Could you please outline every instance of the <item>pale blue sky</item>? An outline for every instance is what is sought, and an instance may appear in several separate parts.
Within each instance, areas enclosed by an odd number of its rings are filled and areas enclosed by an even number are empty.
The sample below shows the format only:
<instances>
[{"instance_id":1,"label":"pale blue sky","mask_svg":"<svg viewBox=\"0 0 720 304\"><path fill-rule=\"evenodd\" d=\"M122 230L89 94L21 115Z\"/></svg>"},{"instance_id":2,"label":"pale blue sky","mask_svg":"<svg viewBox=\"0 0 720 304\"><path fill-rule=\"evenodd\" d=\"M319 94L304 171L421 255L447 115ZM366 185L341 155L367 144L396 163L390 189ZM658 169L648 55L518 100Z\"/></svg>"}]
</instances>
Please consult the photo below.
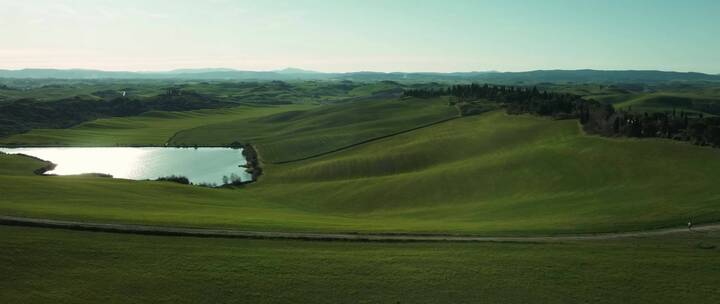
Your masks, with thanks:
<instances>
[{"instance_id":1,"label":"pale blue sky","mask_svg":"<svg viewBox=\"0 0 720 304\"><path fill-rule=\"evenodd\" d=\"M485 70L515 71L541 69L650 69L720 73L720 1L663 1L659 0L609 1L560 0L514 1L423 1L419 0L355 1L246 1L216 0L212 1L96 0L0 0L0 68L52 67L57 68L86 68L110 70L165 70L179 68L223 67L252 70L272 70L290 66L332 72L367 70L382 71L462 71Z\"/></svg>"}]
</instances>

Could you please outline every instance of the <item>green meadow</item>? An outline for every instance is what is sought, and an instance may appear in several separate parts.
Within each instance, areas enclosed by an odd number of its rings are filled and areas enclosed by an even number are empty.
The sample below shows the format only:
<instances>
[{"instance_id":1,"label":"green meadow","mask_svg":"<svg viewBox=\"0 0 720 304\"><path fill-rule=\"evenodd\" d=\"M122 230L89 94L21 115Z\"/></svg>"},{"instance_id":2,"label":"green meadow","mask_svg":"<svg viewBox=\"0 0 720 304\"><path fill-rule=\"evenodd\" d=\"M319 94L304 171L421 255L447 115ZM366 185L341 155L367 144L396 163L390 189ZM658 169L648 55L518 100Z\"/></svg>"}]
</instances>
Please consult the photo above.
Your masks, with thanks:
<instances>
[{"instance_id":1,"label":"green meadow","mask_svg":"<svg viewBox=\"0 0 720 304\"><path fill-rule=\"evenodd\" d=\"M577 84L540 84L540 88L548 91L568 93L579 95L586 99L591 99L608 104L612 104L617 109L633 112L672 112L674 108L678 112L683 111L693 113L702 113L706 115L717 115L720 111L720 89L714 83L692 82L679 82L672 82L652 84L626 83L604 84L593 83Z\"/></svg>"},{"instance_id":2,"label":"green meadow","mask_svg":"<svg viewBox=\"0 0 720 304\"><path fill-rule=\"evenodd\" d=\"M31 165L20 156L1 156L2 163L20 170L0 175L0 187L4 201L0 208L1 214L33 217L197 227L221 227L275 231L314 231L436 233L459 233L493 235L526 235L639 230L682 225L689 219L700 223L720 220L720 192L713 184L720 171L720 154L715 150L672 141L653 139L642 140L602 138L583 134L574 120L557 121L525 115L512 116L496 111L481 115L459 118L301 161L282 164L263 163L265 173L257 183L236 189L211 189L161 182L120 180L83 176L47 177L27 174L42 164ZM247 120L257 134L258 142L281 143L288 138L277 118L287 114L291 126L299 126L292 135L297 138L313 138L317 132L319 122L313 119L316 109L298 110L281 106L268 111L286 111ZM211 125L187 130L186 145L204 145L233 141L239 120ZM396 116L387 116L388 133L409 126L418 118L410 114L405 122ZM357 112L328 107L325 114L339 121ZM435 116L448 115L448 107L443 100L434 100ZM351 143L341 136L332 136L330 141L337 147ZM348 127L335 129L338 134L352 133L352 123ZM356 132L363 135L366 130L361 122Z\"/></svg>"},{"instance_id":3,"label":"green meadow","mask_svg":"<svg viewBox=\"0 0 720 304\"><path fill-rule=\"evenodd\" d=\"M270 163L290 161L328 152L362 142L442 121L458 116L458 111L453 107L448 106L446 98L433 99L429 100L413 98L406 99L377 100L329 105L306 110L293 110L283 107L286 111L280 113L249 119L242 117L233 121L207 124L178 132L172 139L170 143L174 145L227 145L233 142L248 142L254 145L263 160Z\"/></svg>"},{"instance_id":4,"label":"green meadow","mask_svg":"<svg viewBox=\"0 0 720 304\"><path fill-rule=\"evenodd\" d=\"M97 119L66 129L36 129L0 139L0 144L43 146L225 146L234 142L251 143L259 153L264 174L254 184L218 189L155 181L138 181L90 176L39 176L32 172L48 163L20 155L0 154L0 215L79 221L185 227L241 229L250 231L440 234L503 236L532 236L645 230L720 220L720 191L715 182L720 176L720 153L715 149L671 140L614 138L586 135L576 120L557 120L529 115L507 115L502 109L462 118L446 98L365 98L394 88L384 83L344 89L363 96L342 102L281 104L242 103L234 107L180 112L148 112L138 116ZM711 262L719 254L720 232L698 232L611 240L501 243L293 241L149 236L23 227L0 226L0 301L10 303L195 303L300 302L323 303L351 302L430 303L446 302L557 303L716 303L719 266ZM280 98L303 87L276 92L281 84L252 85L253 96ZM588 86L577 90L620 100L624 93L614 88Z\"/></svg>"},{"instance_id":5,"label":"green meadow","mask_svg":"<svg viewBox=\"0 0 720 304\"><path fill-rule=\"evenodd\" d=\"M373 243L222 239L144 236L1 226L0 273L0 297L6 303L230 303L336 303L340 302L383 303L579 303L717 303L720 299L717 291L719 264L714 262L719 255L720 237L718 233L686 233L656 238L543 244L525 243Z\"/></svg>"},{"instance_id":6,"label":"green meadow","mask_svg":"<svg viewBox=\"0 0 720 304\"><path fill-rule=\"evenodd\" d=\"M129 146L164 145L177 132L206 124L217 123L249 118L295 109L304 109L313 106L303 105L288 105L280 107L257 105L249 105L230 108L176 112L166 112L154 111L131 117L117 117L101 119L83 123L67 129L35 129L26 133L0 138L0 144L9 145L33 146Z\"/></svg>"},{"instance_id":7,"label":"green meadow","mask_svg":"<svg viewBox=\"0 0 720 304\"><path fill-rule=\"evenodd\" d=\"M707 115L717 115L718 108L717 106L720 98L715 95L711 96L696 93L664 92L658 93L644 94L624 100L623 102L615 104L616 108L626 109L631 108L633 111L660 112L684 111L694 113L701 113Z\"/></svg>"}]
</instances>

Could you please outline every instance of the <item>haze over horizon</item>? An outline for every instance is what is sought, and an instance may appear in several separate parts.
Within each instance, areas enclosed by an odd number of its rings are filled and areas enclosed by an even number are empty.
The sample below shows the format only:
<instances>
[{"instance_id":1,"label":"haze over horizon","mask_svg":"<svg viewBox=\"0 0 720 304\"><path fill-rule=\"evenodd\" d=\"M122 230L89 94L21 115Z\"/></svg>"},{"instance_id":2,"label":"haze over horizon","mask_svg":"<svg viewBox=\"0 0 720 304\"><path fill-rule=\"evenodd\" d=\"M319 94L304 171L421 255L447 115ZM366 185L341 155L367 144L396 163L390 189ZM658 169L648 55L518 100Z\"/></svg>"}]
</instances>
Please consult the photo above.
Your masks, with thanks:
<instances>
[{"instance_id":1,"label":"haze over horizon","mask_svg":"<svg viewBox=\"0 0 720 304\"><path fill-rule=\"evenodd\" d=\"M435 73L442 74L465 73L523 73L543 71L595 71L602 72L625 71L635 71L639 72L648 71L654 72L685 73L697 73L709 75L720 75L720 73L708 73L692 71L654 70L616 69L611 70L607 69L587 69L583 68L571 69L540 69L509 71L487 70L459 71L414 71L410 72L406 71L386 71L364 70L348 71L332 72L312 70L296 67L288 67L275 69L261 70L253 70L232 68L220 67L175 68L166 70L110 70L87 68L65 68L43 67L27 67L25 68L14 68L6 69L0 68L0 71L21 71L25 70L30 71L54 70L59 71L88 71L111 72L119 72L143 74L186 73L226 72L264 72L289 73L328 74L361 73L418 74L430 74Z\"/></svg>"},{"instance_id":2,"label":"haze over horizon","mask_svg":"<svg viewBox=\"0 0 720 304\"><path fill-rule=\"evenodd\" d=\"M71 68L113 71L167 71L176 69L213 68L266 71L293 67L322 72L351 72L355 71L408 72L524 71L558 69L651 70L720 74L720 27L715 16L720 10L720 2L701 0L679 2L642 0L629 3L615 0L596 3L569 1L456 1L449 3L438 1L332 1L293 1L266 3L218 0L199 3L192 1L68 1L32 0L23 2L0 0L0 69L47 68L67 69Z\"/></svg>"}]
</instances>

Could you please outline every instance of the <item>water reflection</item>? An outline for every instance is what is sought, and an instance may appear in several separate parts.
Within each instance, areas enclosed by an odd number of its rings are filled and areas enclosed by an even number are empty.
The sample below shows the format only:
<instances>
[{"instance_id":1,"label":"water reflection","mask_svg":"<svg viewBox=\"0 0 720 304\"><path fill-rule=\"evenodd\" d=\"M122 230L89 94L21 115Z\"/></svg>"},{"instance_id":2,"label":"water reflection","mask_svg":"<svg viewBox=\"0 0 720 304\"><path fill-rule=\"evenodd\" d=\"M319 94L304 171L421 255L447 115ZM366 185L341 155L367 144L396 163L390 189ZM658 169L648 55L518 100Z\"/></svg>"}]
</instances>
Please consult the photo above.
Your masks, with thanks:
<instances>
[{"instance_id":1,"label":"water reflection","mask_svg":"<svg viewBox=\"0 0 720 304\"><path fill-rule=\"evenodd\" d=\"M138 180L155 178L172 175L184 175L193 183L211 183L222 184L222 177L237 173L243 181L251 180L251 176L240 166L246 163L241 149L217 148L204 148L192 149L145 147L140 148L130 147L93 148L66 148L0 148L0 151L7 153L20 153L29 155L55 163L58 166L47 174L70 175L89 173L103 173L113 175L112 177Z\"/></svg>"}]
</instances>

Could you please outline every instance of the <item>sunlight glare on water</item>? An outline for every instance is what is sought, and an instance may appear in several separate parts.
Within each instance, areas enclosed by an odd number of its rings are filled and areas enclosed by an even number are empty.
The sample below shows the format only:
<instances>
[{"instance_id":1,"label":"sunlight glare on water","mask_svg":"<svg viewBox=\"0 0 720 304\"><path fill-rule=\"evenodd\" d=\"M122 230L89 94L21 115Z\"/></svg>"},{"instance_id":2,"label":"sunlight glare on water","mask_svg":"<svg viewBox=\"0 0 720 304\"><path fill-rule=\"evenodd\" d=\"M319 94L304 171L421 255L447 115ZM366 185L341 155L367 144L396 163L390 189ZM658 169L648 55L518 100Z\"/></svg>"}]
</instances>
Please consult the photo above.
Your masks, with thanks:
<instances>
[{"instance_id":1,"label":"sunlight glare on water","mask_svg":"<svg viewBox=\"0 0 720 304\"><path fill-rule=\"evenodd\" d=\"M72 175L87 173L100 173L109 174L116 178L120 178L140 180L145 179L155 179L159 177L173 175L180 175L188 177L192 183L212 183L221 184L223 175L228 176L234 173L244 181L250 180L251 176L238 166L246 163L241 149L217 148L205 148L191 149L146 147L144 148L126 147L96 148L0 148L0 151L7 153L22 153L55 163L58 166L47 174Z\"/></svg>"}]
</instances>

